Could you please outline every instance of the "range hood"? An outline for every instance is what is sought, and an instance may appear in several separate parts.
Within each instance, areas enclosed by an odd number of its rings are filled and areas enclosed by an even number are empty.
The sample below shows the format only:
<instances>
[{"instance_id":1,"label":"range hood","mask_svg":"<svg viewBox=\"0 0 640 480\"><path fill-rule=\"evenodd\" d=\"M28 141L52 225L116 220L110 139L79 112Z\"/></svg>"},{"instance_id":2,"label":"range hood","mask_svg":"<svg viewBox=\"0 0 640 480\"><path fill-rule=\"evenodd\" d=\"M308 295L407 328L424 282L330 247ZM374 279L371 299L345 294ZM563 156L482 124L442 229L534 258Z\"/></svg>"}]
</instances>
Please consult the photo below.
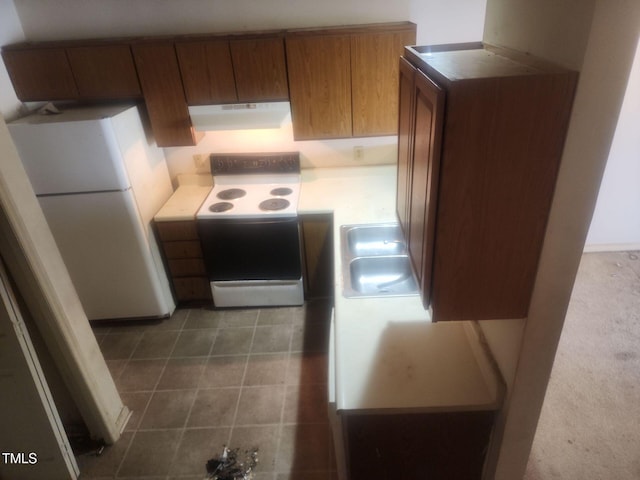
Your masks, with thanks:
<instances>
[{"instance_id":1,"label":"range hood","mask_svg":"<svg viewBox=\"0 0 640 480\"><path fill-rule=\"evenodd\" d=\"M260 103L252 103L219 105L189 106L189 112L193 127L198 131L225 130L254 129L280 128L290 114L290 102L262 102Z\"/></svg>"}]
</instances>

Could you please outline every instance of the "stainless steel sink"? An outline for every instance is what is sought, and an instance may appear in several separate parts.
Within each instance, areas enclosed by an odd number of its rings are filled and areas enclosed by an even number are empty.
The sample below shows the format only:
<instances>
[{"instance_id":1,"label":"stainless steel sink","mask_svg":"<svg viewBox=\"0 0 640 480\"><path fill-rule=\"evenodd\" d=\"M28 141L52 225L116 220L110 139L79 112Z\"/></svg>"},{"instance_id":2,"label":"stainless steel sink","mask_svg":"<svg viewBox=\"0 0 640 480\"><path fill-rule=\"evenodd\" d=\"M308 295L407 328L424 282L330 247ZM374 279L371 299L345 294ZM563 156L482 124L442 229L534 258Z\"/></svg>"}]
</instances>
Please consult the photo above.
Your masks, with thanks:
<instances>
[{"instance_id":1,"label":"stainless steel sink","mask_svg":"<svg viewBox=\"0 0 640 480\"><path fill-rule=\"evenodd\" d=\"M345 245L351 257L378 255L393 255L406 253L406 247L401 230L398 224L372 224L370 225L342 225L341 230L343 238L343 249Z\"/></svg>"},{"instance_id":2,"label":"stainless steel sink","mask_svg":"<svg viewBox=\"0 0 640 480\"><path fill-rule=\"evenodd\" d=\"M419 294L417 285L400 228L398 224L372 224L368 225L341 225L342 270L344 283L343 295L348 298L362 297L410 296Z\"/></svg>"},{"instance_id":3,"label":"stainless steel sink","mask_svg":"<svg viewBox=\"0 0 640 480\"><path fill-rule=\"evenodd\" d=\"M417 285L415 281L409 260L408 255L399 255L395 256L358 257L352 260L349 265L349 271L350 285L352 290L362 295L373 296L408 295L417 294Z\"/></svg>"}]
</instances>

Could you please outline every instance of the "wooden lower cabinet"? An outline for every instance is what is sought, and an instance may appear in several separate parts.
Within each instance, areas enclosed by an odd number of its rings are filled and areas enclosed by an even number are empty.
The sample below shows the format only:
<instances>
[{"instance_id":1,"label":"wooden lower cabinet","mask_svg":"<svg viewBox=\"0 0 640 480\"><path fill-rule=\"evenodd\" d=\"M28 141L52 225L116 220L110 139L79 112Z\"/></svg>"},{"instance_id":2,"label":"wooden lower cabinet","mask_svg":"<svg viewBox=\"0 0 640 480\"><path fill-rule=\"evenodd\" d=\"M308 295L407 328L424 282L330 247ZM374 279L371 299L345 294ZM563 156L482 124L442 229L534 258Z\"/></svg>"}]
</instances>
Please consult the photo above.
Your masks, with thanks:
<instances>
[{"instance_id":1,"label":"wooden lower cabinet","mask_svg":"<svg viewBox=\"0 0 640 480\"><path fill-rule=\"evenodd\" d=\"M155 228L162 247L162 251L169 274L174 293L179 304L202 303L212 303L212 297L209 280L207 276L195 220L182 221L155 222Z\"/></svg>"},{"instance_id":2,"label":"wooden lower cabinet","mask_svg":"<svg viewBox=\"0 0 640 480\"><path fill-rule=\"evenodd\" d=\"M333 221L333 214L307 214L300 217L301 228L304 275L303 281L305 293L305 299L326 298L333 296Z\"/></svg>"},{"instance_id":3,"label":"wooden lower cabinet","mask_svg":"<svg viewBox=\"0 0 640 480\"><path fill-rule=\"evenodd\" d=\"M480 480L493 425L495 413L491 411L475 412L455 412L420 414L344 414L343 423L347 463L347 480Z\"/></svg>"}]
</instances>

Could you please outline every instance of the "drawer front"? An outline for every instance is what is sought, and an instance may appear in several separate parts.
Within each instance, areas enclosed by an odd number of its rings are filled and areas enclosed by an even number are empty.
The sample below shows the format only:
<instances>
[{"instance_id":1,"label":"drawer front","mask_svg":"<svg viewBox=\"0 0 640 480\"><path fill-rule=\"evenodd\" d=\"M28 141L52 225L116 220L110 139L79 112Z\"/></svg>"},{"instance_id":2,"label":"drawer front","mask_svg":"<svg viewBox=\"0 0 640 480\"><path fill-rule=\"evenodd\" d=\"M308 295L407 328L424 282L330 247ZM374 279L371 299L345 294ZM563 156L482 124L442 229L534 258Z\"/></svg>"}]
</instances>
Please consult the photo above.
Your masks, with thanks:
<instances>
[{"instance_id":1,"label":"drawer front","mask_svg":"<svg viewBox=\"0 0 640 480\"><path fill-rule=\"evenodd\" d=\"M174 278L173 283L176 295L178 301L194 301L201 300L212 301L212 297L210 285L207 277L183 277L181 278Z\"/></svg>"},{"instance_id":2,"label":"drawer front","mask_svg":"<svg viewBox=\"0 0 640 480\"><path fill-rule=\"evenodd\" d=\"M201 259L169 259L168 262L169 269L173 277L206 276L206 271L204 263Z\"/></svg>"},{"instance_id":3,"label":"drawer front","mask_svg":"<svg viewBox=\"0 0 640 480\"><path fill-rule=\"evenodd\" d=\"M193 240L183 241L166 242L162 245L167 259L197 259L202 258L202 253L199 241Z\"/></svg>"},{"instance_id":4,"label":"drawer front","mask_svg":"<svg viewBox=\"0 0 640 480\"><path fill-rule=\"evenodd\" d=\"M155 222L156 229L161 240L165 242L170 241L193 240L198 240L198 235L195 221L177 221L173 222Z\"/></svg>"}]
</instances>

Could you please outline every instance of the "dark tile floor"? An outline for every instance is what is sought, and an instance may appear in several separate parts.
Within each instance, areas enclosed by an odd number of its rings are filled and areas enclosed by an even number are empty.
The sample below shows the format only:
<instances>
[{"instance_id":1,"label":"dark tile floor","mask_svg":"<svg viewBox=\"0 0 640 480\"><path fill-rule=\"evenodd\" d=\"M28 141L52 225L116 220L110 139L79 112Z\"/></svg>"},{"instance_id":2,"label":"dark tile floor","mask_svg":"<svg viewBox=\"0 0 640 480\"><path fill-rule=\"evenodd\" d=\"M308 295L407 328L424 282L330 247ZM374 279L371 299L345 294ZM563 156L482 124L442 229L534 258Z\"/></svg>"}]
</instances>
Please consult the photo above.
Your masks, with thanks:
<instances>
[{"instance_id":1,"label":"dark tile floor","mask_svg":"<svg viewBox=\"0 0 640 480\"><path fill-rule=\"evenodd\" d=\"M327 416L327 350L331 304L327 301L315 301L300 307L214 310L210 309L178 309L170 319L148 325L99 326L93 329L124 403L134 412L121 439L99 456L83 455L78 457L82 479L202 480L206 475L206 461L220 454L224 445L241 450L259 448L259 462L254 475L255 480L328 480L336 478L331 437Z\"/></svg>"}]
</instances>

